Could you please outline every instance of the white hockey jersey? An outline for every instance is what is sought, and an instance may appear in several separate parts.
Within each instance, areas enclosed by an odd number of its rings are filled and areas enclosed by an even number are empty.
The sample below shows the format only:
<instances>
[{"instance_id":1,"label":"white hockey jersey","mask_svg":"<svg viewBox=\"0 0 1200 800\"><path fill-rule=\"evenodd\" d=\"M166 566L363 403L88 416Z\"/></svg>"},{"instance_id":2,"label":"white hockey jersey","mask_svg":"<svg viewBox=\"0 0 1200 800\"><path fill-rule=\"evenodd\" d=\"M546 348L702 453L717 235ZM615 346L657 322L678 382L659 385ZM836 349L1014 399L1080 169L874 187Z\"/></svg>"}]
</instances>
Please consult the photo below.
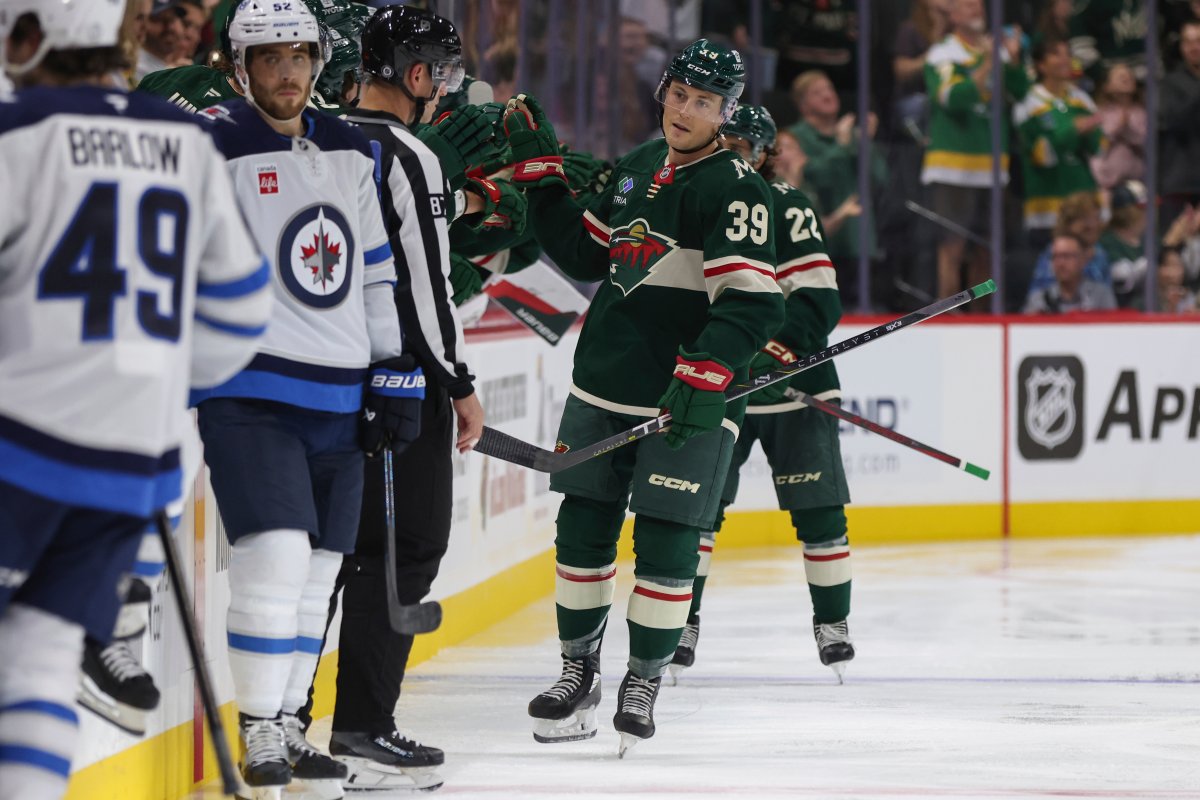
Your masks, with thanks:
<instances>
[{"instance_id":1,"label":"white hockey jersey","mask_svg":"<svg viewBox=\"0 0 1200 800\"><path fill-rule=\"evenodd\" d=\"M0 103L0 191L6 199L0 218L0 480L65 504L148 517L178 498L182 481L180 446L191 422L186 407L189 385L217 385L237 372L253 354L270 312L269 272L241 217L222 161L204 123L159 99L110 89L83 87L27 89Z\"/></svg>"},{"instance_id":2,"label":"white hockey jersey","mask_svg":"<svg viewBox=\"0 0 1200 800\"><path fill-rule=\"evenodd\" d=\"M345 413L360 411L368 365L401 354L402 344L394 296L396 272L380 209L375 178L376 163L365 138L353 127L333 117L311 110L304 111L305 138L294 138L277 134L245 100L210 107L202 113L216 118L213 136L226 158L243 214L270 264L275 302L270 326L255 357L246 369L222 386L192 395L194 404L215 396L266 399L314 410Z\"/></svg>"}]
</instances>

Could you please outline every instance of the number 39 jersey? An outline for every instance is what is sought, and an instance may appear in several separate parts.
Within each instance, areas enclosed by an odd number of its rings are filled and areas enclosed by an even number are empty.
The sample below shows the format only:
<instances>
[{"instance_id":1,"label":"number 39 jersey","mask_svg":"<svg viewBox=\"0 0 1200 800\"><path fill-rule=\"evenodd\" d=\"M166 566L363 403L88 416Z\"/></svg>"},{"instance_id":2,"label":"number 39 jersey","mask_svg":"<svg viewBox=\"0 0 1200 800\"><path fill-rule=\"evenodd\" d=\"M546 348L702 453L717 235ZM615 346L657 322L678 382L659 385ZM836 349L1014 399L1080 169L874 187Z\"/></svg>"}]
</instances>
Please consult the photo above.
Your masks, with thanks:
<instances>
[{"instance_id":1,"label":"number 39 jersey","mask_svg":"<svg viewBox=\"0 0 1200 800\"><path fill-rule=\"evenodd\" d=\"M231 186L210 136L196 118L155 98L83 86L28 89L0 103L0 184L7 199L0 221L0 480L63 503L148 517L178 497L181 484L180 447L190 422L185 410L189 385L212 385L228 379L252 356L270 311L268 271L238 212Z\"/></svg>"},{"instance_id":2,"label":"number 39 jersey","mask_svg":"<svg viewBox=\"0 0 1200 800\"><path fill-rule=\"evenodd\" d=\"M621 413L655 416L657 402L671 380L678 350L708 353L734 368L737 378L745 378L748 361L773 335L782 320L783 299L775 271L773 200L767 183L739 156L723 149L680 168L667 165L668 145L661 139L640 146L618 162L600 198L581 216L578 206L565 200L561 190L545 189L532 192L530 219L545 250L572 277L602 281L591 304L576 351L572 393L586 402ZM741 404L730 404L729 414L739 415Z\"/></svg>"}]
</instances>

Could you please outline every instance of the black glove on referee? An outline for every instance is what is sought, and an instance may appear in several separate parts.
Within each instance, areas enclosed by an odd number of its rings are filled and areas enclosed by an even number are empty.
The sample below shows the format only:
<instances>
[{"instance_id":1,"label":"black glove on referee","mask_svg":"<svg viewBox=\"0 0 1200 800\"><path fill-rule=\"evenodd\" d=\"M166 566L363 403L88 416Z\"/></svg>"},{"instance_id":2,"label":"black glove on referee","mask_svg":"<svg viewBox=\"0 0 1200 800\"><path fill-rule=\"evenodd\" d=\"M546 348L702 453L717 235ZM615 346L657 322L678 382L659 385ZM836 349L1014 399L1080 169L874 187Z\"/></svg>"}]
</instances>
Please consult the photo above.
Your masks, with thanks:
<instances>
[{"instance_id":1,"label":"black glove on referee","mask_svg":"<svg viewBox=\"0 0 1200 800\"><path fill-rule=\"evenodd\" d=\"M364 410L360 430L360 446L369 457L376 457L389 445L395 453L402 452L420 433L420 411L425 392L426 381L423 372L411 355L403 355L372 364L370 370L364 400Z\"/></svg>"}]
</instances>

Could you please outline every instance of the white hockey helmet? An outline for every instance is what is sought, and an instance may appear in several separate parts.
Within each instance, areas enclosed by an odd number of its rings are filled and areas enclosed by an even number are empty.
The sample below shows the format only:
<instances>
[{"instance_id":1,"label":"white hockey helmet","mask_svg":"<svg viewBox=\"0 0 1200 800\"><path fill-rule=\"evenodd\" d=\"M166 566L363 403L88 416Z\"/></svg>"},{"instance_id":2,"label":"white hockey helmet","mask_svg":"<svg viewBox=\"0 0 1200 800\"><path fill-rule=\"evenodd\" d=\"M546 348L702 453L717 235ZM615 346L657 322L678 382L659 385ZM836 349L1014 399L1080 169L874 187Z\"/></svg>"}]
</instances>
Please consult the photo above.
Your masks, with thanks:
<instances>
[{"instance_id":1,"label":"white hockey helmet","mask_svg":"<svg viewBox=\"0 0 1200 800\"><path fill-rule=\"evenodd\" d=\"M0 60L6 73L14 76L23 74L35 68L50 50L61 50L110 47L118 45L125 16L126 0L0 0ZM44 38L31 59L20 65L13 65L8 62L4 46L17 20L27 14L36 17Z\"/></svg>"},{"instance_id":2,"label":"white hockey helmet","mask_svg":"<svg viewBox=\"0 0 1200 800\"><path fill-rule=\"evenodd\" d=\"M318 22L302 0L243 0L232 12L233 17L229 27L229 42L237 79L247 97L251 98L246 63L246 52L253 46L285 43L311 43L314 54L310 90L314 87L328 57L329 43Z\"/></svg>"}]
</instances>

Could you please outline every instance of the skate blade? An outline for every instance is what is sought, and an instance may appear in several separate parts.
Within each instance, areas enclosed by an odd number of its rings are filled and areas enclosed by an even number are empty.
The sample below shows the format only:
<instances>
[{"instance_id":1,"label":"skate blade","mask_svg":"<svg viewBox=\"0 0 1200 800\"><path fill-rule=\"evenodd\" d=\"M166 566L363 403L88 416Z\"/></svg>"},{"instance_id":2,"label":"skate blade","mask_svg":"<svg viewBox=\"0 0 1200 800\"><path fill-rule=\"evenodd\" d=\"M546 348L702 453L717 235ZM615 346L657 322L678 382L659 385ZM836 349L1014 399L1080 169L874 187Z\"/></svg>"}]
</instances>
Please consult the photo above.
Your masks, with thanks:
<instances>
[{"instance_id":1,"label":"skate blade","mask_svg":"<svg viewBox=\"0 0 1200 800\"><path fill-rule=\"evenodd\" d=\"M668 685L673 686L678 686L679 678L683 673L686 668L682 665L671 663L668 667L669 681Z\"/></svg>"},{"instance_id":2,"label":"skate blade","mask_svg":"<svg viewBox=\"0 0 1200 800\"><path fill-rule=\"evenodd\" d=\"M620 733L620 742L618 755L619 759L623 759L628 751L634 747L638 743L642 741L641 738L628 733Z\"/></svg>"},{"instance_id":3,"label":"skate blade","mask_svg":"<svg viewBox=\"0 0 1200 800\"><path fill-rule=\"evenodd\" d=\"M835 662L835 663L828 665L834 672L838 680L839 685L844 685L844 674L846 662Z\"/></svg>"},{"instance_id":4,"label":"skate blade","mask_svg":"<svg viewBox=\"0 0 1200 800\"><path fill-rule=\"evenodd\" d=\"M342 782L342 786L348 796L377 798L381 800L390 797L392 792L399 796L421 791L426 792L435 790L443 785L443 780L433 767L416 768L388 767L368 758L337 756L337 760L347 765L350 771L349 776Z\"/></svg>"},{"instance_id":5,"label":"skate blade","mask_svg":"<svg viewBox=\"0 0 1200 800\"><path fill-rule=\"evenodd\" d=\"M234 796L240 800L282 800L282 793L286 787L282 786L274 786L250 787L243 782L239 781L239 786Z\"/></svg>"},{"instance_id":6,"label":"skate blade","mask_svg":"<svg viewBox=\"0 0 1200 800\"><path fill-rule=\"evenodd\" d=\"M570 717L560 720L534 718L534 727L533 738L540 743L559 743L586 740L595 737L598 729L596 715L596 705L586 708L580 708Z\"/></svg>"},{"instance_id":7,"label":"skate blade","mask_svg":"<svg viewBox=\"0 0 1200 800\"><path fill-rule=\"evenodd\" d=\"M145 735L146 727L146 712L118 702L107 695L86 675L81 675L81 684L77 697L79 704L121 730L131 735L141 737Z\"/></svg>"},{"instance_id":8,"label":"skate blade","mask_svg":"<svg viewBox=\"0 0 1200 800\"><path fill-rule=\"evenodd\" d=\"M342 800L345 796L343 781L336 779L310 780L293 779L287 794L287 800Z\"/></svg>"}]
</instances>

